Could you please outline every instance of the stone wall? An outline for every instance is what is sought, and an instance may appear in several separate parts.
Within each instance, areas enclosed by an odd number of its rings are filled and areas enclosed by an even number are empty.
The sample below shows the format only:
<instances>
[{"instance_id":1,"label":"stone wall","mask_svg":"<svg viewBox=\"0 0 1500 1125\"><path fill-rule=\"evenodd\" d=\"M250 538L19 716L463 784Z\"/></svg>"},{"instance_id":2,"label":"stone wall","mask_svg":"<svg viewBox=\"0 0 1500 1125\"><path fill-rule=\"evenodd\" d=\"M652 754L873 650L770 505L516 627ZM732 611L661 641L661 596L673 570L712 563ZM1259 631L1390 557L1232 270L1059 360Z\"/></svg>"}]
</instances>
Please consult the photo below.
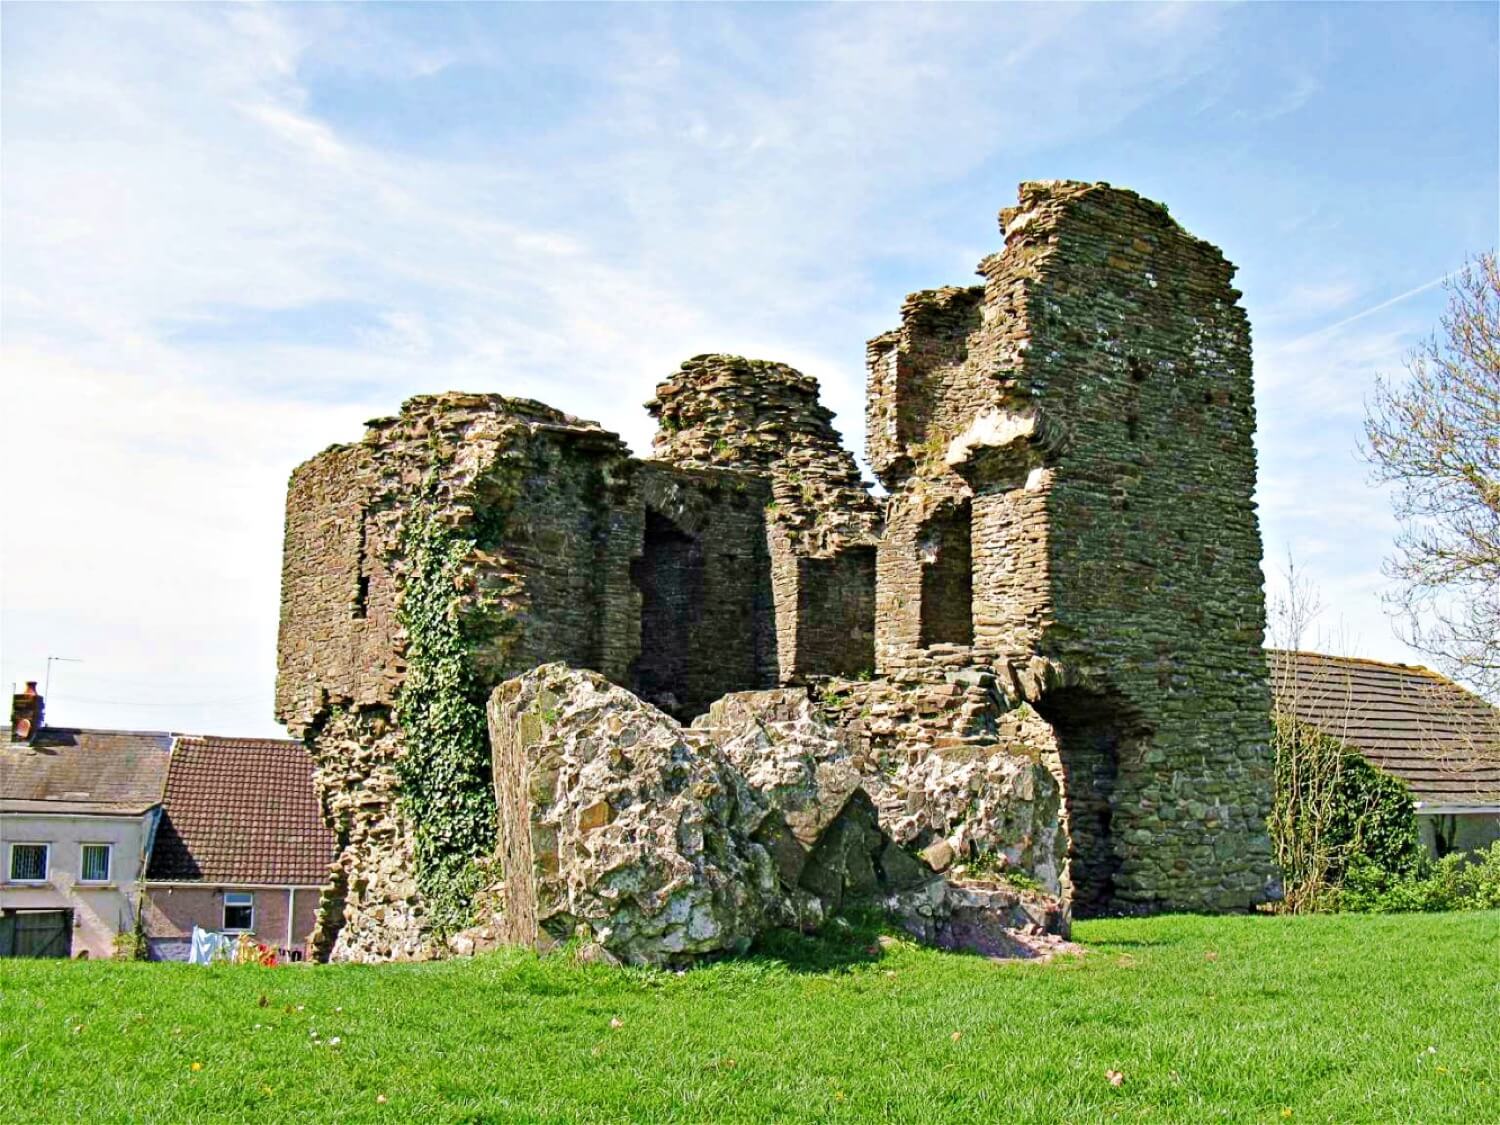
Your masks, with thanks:
<instances>
[{"instance_id":1,"label":"stone wall","mask_svg":"<svg viewBox=\"0 0 1500 1125\"><path fill-rule=\"evenodd\" d=\"M832 427L833 414L819 403L817 381L783 364L719 355L702 355L685 362L673 377L659 385L647 408L660 424L653 445L653 459L680 467L727 466L766 475L774 493L766 511L774 588L779 673L783 683L818 675L854 675L874 669L875 603L874 547L879 537L881 509L862 481L854 459Z\"/></svg>"},{"instance_id":2,"label":"stone wall","mask_svg":"<svg viewBox=\"0 0 1500 1125\"><path fill-rule=\"evenodd\" d=\"M399 710L410 646L398 611L415 566L408 535L420 515L468 546L455 575L452 610L465 639L465 670L478 708L494 683L554 659L597 670L685 719L726 693L776 683L776 627L765 522L772 491L766 477L734 468L674 466L633 460L615 434L533 402L486 394L414 397L396 417L372 421L361 444L332 447L294 471L288 492L277 717L312 747L325 813L342 846L328 883L315 948L340 958L420 957L429 949L431 922L415 876L414 827L403 807L398 763L409 750Z\"/></svg>"},{"instance_id":3,"label":"stone wall","mask_svg":"<svg viewBox=\"0 0 1500 1125\"><path fill-rule=\"evenodd\" d=\"M370 427L361 443L330 448L294 472L288 497L277 715L313 747L325 808L342 846L324 893L315 947L339 958L428 956L438 936L421 874L436 828L413 817L401 763L447 753L441 732L415 745L402 694L424 664L406 624L413 596L443 596L462 662L443 670L472 716L495 685L551 661L594 671L682 722L704 715L725 695L790 684L810 694L863 772L882 833L941 867L1023 871L1088 911L1248 908L1277 892L1264 823L1270 800L1269 727L1254 481L1249 329L1225 258L1181 229L1160 206L1105 184L1025 183L1018 206L1001 212L1006 248L980 263L983 286L937 288L907 298L900 327L869 342L868 460L890 495L874 499L819 401L816 381L783 364L711 354L687 360L646 405L660 423L651 460L633 459L615 434L532 401L485 394L421 395ZM413 529L438 529L459 554L434 586L434 555L412 547ZM488 748L462 768L488 784Z\"/></svg>"},{"instance_id":4,"label":"stone wall","mask_svg":"<svg viewBox=\"0 0 1500 1125\"><path fill-rule=\"evenodd\" d=\"M685 719L704 712L712 701L725 693L768 686L775 682L777 636L765 522L771 492L763 477L731 469L685 468L634 461L626 469L632 487L622 495L611 530L611 551L629 558L621 619L636 622L632 646L637 653L621 677L609 667L573 660L574 667L597 668L672 715Z\"/></svg>"},{"instance_id":5,"label":"stone wall","mask_svg":"<svg viewBox=\"0 0 1500 1125\"><path fill-rule=\"evenodd\" d=\"M1264 617L1254 486L1249 331L1229 265L1215 248L1184 233L1161 206L1103 184L1023 184L1020 206L1002 212L1006 249L981 263L984 291L936 290L907 300L901 329L871 342L870 460L892 492L880 551L877 660L887 675L954 657L1010 678L1056 731L1073 835L1072 863L1079 910L1158 908L1244 909L1276 892L1265 823L1270 798L1268 698L1261 651ZM949 617L960 603L945 562L965 548L952 523L968 506L973 569L970 641Z\"/></svg>"}]
</instances>

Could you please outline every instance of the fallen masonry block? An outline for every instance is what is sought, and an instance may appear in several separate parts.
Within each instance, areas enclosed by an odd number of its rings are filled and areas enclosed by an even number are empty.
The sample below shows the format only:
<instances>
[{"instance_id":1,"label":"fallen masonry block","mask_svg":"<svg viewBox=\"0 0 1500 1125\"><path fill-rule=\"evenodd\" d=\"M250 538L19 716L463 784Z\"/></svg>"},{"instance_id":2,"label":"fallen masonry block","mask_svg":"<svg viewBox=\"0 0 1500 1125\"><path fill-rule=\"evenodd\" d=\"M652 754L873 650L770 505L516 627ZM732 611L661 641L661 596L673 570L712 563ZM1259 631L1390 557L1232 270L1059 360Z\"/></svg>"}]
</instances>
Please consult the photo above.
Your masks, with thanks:
<instances>
[{"instance_id":1,"label":"fallen masonry block","mask_svg":"<svg viewBox=\"0 0 1500 1125\"><path fill-rule=\"evenodd\" d=\"M766 810L740 774L700 736L693 736L663 712L598 675L552 663L498 686L488 705L498 817L499 860L505 876L500 934L505 942L545 948L584 929L615 956L631 963L661 963L704 953L744 950L761 928L777 882L770 853L749 843Z\"/></svg>"},{"instance_id":2,"label":"fallen masonry block","mask_svg":"<svg viewBox=\"0 0 1500 1125\"><path fill-rule=\"evenodd\" d=\"M730 695L690 728L598 674L550 663L496 687L488 706L498 818L498 857L504 876L492 938L544 950L576 936L598 957L639 964L679 964L705 955L742 952L768 926L815 928L831 917L853 909L884 908L909 934L935 945L1001 956L1029 956L1055 948L1039 935L1066 935L1069 915L1058 899L1002 886L974 887L950 883L887 834L852 755L797 689ZM476 948L471 934L453 948Z\"/></svg>"}]
</instances>

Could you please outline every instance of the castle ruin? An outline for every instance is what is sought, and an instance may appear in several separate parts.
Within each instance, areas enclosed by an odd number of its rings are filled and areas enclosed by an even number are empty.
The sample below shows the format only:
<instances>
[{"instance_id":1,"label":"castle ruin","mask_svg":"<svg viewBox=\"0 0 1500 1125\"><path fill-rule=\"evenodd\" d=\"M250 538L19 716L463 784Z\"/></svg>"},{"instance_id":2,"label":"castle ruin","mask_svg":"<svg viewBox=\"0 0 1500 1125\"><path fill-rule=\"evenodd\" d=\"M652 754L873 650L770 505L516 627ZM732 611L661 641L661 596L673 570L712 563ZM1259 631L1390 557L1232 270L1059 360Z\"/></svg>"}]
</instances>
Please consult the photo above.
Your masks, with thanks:
<instances>
[{"instance_id":1,"label":"castle ruin","mask_svg":"<svg viewBox=\"0 0 1500 1125\"><path fill-rule=\"evenodd\" d=\"M1222 253L1180 229L1162 206L1105 184L1033 182L1000 217L1005 249L979 263L983 284L911 294L898 327L868 343L867 456L887 495L872 496L819 402L816 381L782 364L717 355L695 356L658 387L647 407L659 423L651 458L635 459L615 434L535 402L487 394L418 395L354 444L331 447L293 472L288 496L276 715L313 749L324 810L340 841L315 939L323 954L356 960L427 956L442 928L435 887L480 899L505 877L484 708L496 686L548 663L589 670L693 731L753 708L802 701L856 769L883 837L935 871L963 863L1022 874L1078 912L1248 909L1278 893L1266 824L1271 794L1269 711L1255 470L1249 325Z\"/></svg>"}]
</instances>

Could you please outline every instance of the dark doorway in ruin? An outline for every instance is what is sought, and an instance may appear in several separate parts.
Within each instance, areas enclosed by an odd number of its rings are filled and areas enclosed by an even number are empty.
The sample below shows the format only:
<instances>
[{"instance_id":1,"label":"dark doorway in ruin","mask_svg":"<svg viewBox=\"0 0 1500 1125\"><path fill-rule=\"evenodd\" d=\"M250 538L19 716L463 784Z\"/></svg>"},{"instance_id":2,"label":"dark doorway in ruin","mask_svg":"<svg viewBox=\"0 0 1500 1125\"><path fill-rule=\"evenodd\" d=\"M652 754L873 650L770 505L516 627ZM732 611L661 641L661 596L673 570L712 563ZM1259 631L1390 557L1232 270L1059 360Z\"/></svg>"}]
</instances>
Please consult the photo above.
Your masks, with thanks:
<instances>
[{"instance_id":1,"label":"dark doorway in ruin","mask_svg":"<svg viewBox=\"0 0 1500 1125\"><path fill-rule=\"evenodd\" d=\"M1080 688L1067 688L1048 693L1037 705L1037 710L1055 731L1061 763L1063 794L1069 837L1068 857L1075 917L1097 916L1116 909L1116 878L1121 867L1116 843L1120 817L1121 761L1146 736L1121 698Z\"/></svg>"},{"instance_id":2,"label":"dark doorway in ruin","mask_svg":"<svg viewBox=\"0 0 1500 1125\"><path fill-rule=\"evenodd\" d=\"M643 698L680 718L692 692L689 684L695 636L703 616L705 601L705 554L700 538L687 533L669 518L647 508L642 556L632 564L632 578L641 594L641 638L639 655L634 667L634 691Z\"/></svg>"},{"instance_id":3,"label":"dark doorway in ruin","mask_svg":"<svg viewBox=\"0 0 1500 1125\"><path fill-rule=\"evenodd\" d=\"M971 503L966 502L943 509L923 524L918 541L921 563L920 646L927 647L936 644L971 645L973 641L973 592L971 526Z\"/></svg>"}]
</instances>

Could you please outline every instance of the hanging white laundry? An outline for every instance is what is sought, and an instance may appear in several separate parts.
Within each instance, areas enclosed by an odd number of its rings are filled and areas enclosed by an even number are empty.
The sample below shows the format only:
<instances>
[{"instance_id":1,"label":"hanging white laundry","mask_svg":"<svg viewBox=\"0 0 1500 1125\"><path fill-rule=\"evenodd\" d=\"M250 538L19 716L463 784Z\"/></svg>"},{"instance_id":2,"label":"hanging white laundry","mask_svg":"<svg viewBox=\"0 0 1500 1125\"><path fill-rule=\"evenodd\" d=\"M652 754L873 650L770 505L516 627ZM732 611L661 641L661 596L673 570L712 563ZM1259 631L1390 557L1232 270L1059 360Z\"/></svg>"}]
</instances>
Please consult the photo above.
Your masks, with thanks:
<instances>
[{"instance_id":1,"label":"hanging white laundry","mask_svg":"<svg viewBox=\"0 0 1500 1125\"><path fill-rule=\"evenodd\" d=\"M210 931L206 931L195 925L192 934L189 964L210 964L222 951L225 956L229 954L230 941L225 935Z\"/></svg>"}]
</instances>

